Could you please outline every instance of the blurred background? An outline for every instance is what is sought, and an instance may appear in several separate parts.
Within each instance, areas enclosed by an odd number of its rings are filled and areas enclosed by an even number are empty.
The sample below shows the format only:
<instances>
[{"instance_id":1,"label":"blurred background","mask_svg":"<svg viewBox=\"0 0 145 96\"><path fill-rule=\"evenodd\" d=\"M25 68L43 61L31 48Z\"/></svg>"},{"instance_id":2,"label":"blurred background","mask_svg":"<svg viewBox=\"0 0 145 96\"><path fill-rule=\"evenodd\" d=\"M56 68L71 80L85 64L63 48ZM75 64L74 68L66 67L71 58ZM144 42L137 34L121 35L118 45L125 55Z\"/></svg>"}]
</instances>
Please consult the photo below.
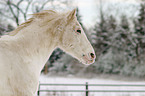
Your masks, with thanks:
<instances>
[{"instance_id":1,"label":"blurred background","mask_svg":"<svg viewBox=\"0 0 145 96\"><path fill-rule=\"evenodd\" d=\"M71 76L85 78L94 78L98 77L109 78L115 78L115 77L123 79L132 80L129 78L134 78L134 80L145 80L145 0L0 0L0 35L2 35L13 30L18 26L29 18L31 18L31 14L38 12L42 10L56 10L60 12L71 10L77 7L77 18L80 23L85 31L89 40L93 46L95 50L97 57L95 63L89 66L85 66L75 59L65 53L60 49L56 49L53 53L42 71L42 74L47 74L47 76Z\"/></svg>"}]
</instances>

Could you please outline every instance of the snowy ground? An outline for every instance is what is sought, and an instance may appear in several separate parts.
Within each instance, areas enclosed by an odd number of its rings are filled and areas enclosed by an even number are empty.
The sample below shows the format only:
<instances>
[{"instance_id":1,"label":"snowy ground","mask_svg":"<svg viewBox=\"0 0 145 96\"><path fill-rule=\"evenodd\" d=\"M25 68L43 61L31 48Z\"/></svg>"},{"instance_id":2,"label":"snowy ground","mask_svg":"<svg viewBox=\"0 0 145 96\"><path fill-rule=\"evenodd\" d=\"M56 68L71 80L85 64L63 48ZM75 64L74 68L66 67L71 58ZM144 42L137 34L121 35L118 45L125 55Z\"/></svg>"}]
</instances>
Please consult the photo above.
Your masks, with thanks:
<instances>
[{"instance_id":1,"label":"snowy ground","mask_svg":"<svg viewBox=\"0 0 145 96\"><path fill-rule=\"evenodd\" d=\"M135 82L117 81L113 80L101 79L96 78L90 79L77 78L71 77L50 77L45 75L41 75L40 79L40 83L61 84L85 84L85 82L88 82L90 84L144 84L145 86L145 82L141 81L140 83L139 81ZM98 92L100 93L94 92L96 93L92 92L92 94L90 91L89 96L145 96L145 93L114 93L116 92L108 93L104 93L102 92L103 93ZM40 92L40 96L85 96L85 93L75 92L71 93L73 92L48 92L50 93L46 92ZM89 89L92 90L145 90L145 87L94 87L90 86ZM77 87L61 86L55 87L57 86L47 86L49 87L44 86L46 87L41 87L41 89L52 90L85 90L85 86Z\"/></svg>"}]
</instances>

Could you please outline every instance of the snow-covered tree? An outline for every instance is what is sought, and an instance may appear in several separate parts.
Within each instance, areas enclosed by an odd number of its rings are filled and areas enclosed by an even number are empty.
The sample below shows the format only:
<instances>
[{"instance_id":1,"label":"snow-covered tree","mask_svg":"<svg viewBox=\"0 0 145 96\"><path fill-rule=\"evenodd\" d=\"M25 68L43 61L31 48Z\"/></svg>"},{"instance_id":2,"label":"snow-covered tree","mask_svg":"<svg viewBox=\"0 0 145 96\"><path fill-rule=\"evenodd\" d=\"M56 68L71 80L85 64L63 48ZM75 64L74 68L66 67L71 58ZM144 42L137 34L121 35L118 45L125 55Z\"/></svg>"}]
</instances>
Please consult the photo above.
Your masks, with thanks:
<instances>
[{"instance_id":1,"label":"snow-covered tree","mask_svg":"<svg viewBox=\"0 0 145 96\"><path fill-rule=\"evenodd\" d=\"M100 16L101 14L100 18L100 22L95 25L94 31L95 31L97 36L95 46L95 48L98 54L96 55L100 55L102 53L106 53L109 48L108 39L109 39L108 36L108 27L106 23L107 23L104 16L102 12L101 12Z\"/></svg>"},{"instance_id":2,"label":"snow-covered tree","mask_svg":"<svg viewBox=\"0 0 145 96\"><path fill-rule=\"evenodd\" d=\"M139 6L141 6L139 15L137 19L135 20L134 21L134 25L135 23L134 28L136 37L135 38L135 42L136 44L135 49L136 57L138 61L142 60L145 56L145 3L143 3Z\"/></svg>"}]
</instances>

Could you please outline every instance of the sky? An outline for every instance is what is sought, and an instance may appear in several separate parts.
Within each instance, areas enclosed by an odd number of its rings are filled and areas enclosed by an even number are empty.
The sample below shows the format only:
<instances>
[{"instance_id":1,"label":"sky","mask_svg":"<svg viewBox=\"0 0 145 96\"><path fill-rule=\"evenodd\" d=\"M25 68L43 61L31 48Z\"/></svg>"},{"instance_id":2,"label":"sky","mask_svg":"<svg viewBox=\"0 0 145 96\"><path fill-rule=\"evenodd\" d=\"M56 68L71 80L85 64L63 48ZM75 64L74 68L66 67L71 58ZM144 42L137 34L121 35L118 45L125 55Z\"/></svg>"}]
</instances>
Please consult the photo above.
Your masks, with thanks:
<instances>
[{"instance_id":1,"label":"sky","mask_svg":"<svg viewBox=\"0 0 145 96\"><path fill-rule=\"evenodd\" d=\"M89 27L95 24L93 22L92 24L94 17L95 19L96 14L95 10L96 12L96 5L95 0L76 0L77 3L78 1L77 5L79 8L80 13L82 16L82 23L83 21L84 25L88 25L85 27Z\"/></svg>"},{"instance_id":2,"label":"sky","mask_svg":"<svg viewBox=\"0 0 145 96\"><path fill-rule=\"evenodd\" d=\"M98 2L101 0L76 0L75 2L77 7L78 5L80 13L82 16L82 21L85 26L86 27L88 28L94 25L96 23L95 21L97 20L95 20L97 16L97 9L100 3ZM115 3L122 5L120 6L125 5L126 5L126 7L131 4L135 4L135 5L139 3L139 0L102 0L102 3L105 4L111 4L109 3L114 4L112 3L117 4Z\"/></svg>"}]
</instances>

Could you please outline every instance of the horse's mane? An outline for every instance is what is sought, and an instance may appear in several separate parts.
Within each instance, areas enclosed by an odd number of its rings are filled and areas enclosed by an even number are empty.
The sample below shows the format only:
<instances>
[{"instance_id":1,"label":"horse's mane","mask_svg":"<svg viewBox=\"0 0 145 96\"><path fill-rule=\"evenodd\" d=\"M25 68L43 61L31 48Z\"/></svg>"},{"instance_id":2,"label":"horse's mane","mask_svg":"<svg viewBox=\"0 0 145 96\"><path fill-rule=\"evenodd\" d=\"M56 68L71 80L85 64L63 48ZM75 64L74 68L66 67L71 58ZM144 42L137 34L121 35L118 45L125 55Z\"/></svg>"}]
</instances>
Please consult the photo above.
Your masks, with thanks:
<instances>
[{"instance_id":1,"label":"horse's mane","mask_svg":"<svg viewBox=\"0 0 145 96\"><path fill-rule=\"evenodd\" d=\"M57 17L58 14L56 14L58 13L52 10L46 10L36 13L30 15L33 15L33 17L29 19L25 22L18 26L17 29L16 29L8 34L11 36L14 36L15 35L22 29L28 26L34 21L35 21L36 17L38 19L42 19L46 17L47 17L46 22L48 22Z\"/></svg>"}]
</instances>

